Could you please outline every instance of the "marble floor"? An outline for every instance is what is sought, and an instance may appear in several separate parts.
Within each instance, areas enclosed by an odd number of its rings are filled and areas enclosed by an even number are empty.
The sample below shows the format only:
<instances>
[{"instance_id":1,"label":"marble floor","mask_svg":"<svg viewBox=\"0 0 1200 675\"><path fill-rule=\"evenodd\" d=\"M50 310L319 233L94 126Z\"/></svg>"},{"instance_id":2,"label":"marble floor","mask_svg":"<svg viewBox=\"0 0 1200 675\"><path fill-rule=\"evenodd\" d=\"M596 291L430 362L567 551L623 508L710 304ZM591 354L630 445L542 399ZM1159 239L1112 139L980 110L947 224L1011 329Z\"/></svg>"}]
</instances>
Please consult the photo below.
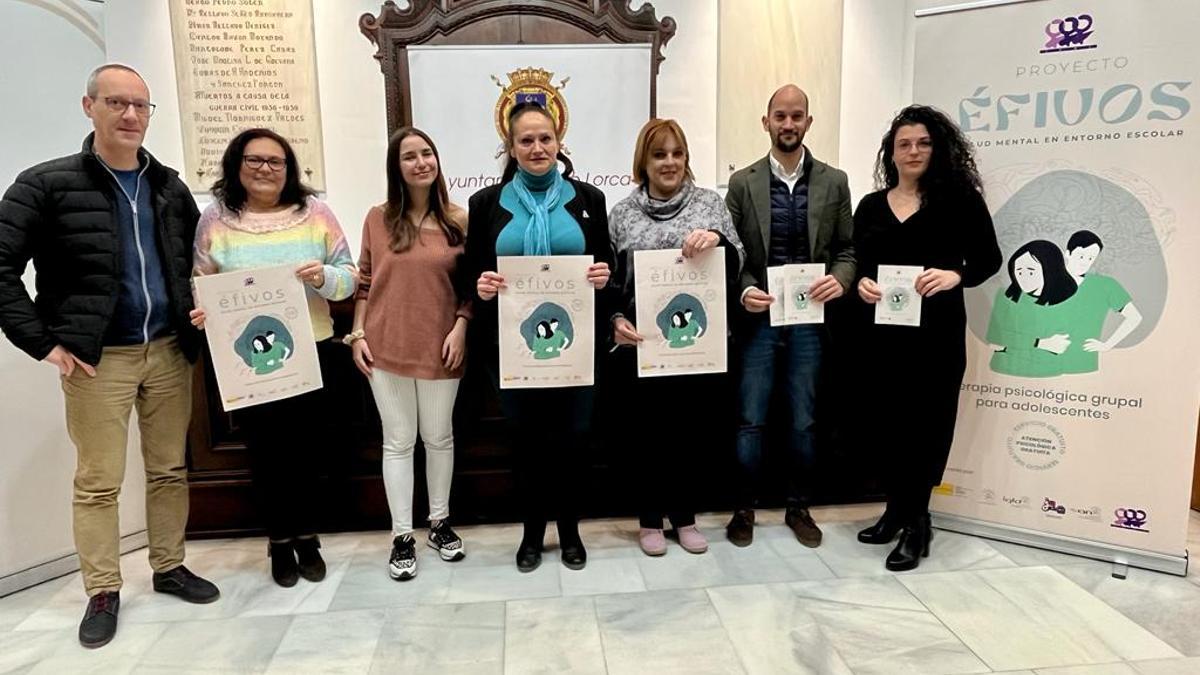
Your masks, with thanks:
<instances>
[{"instance_id":1,"label":"marble floor","mask_svg":"<svg viewBox=\"0 0 1200 675\"><path fill-rule=\"evenodd\" d=\"M647 558L637 550L633 520L591 521L583 527L590 560L582 572L565 569L552 548L538 571L519 575L511 560L520 533L517 526L462 527L469 556L459 563L444 563L422 545L418 578L402 584L390 580L385 571L390 542L385 533L330 535L323 538L329 573L325 582L282 589L270 583L263 539L191 541L187 565L221 586L221 601L199 607L151 592L145 550L124 556L121 625L114 642L97 651L83 650L74 637L86 600L76 574L0 599L0 673L655 673L1003 673L1153 675L1200 673L1200 568L1185 578L1131 569L1127 580L1113 579L1104 563L944 532L935 534L933 555L914 572L892 575L882 567L888 548L859 545L853 534L881 511L878 505L814 509L826 541L815 551L802 547L782 524L782 512L760 512L754 546L736 549L722 537L726 514L704 514L699 523L712 542L708 554L693 556L673 545L663 558ZM1191 513L1191 549L1200 551L1200 516Z\"/></svg>"}]
</instances>

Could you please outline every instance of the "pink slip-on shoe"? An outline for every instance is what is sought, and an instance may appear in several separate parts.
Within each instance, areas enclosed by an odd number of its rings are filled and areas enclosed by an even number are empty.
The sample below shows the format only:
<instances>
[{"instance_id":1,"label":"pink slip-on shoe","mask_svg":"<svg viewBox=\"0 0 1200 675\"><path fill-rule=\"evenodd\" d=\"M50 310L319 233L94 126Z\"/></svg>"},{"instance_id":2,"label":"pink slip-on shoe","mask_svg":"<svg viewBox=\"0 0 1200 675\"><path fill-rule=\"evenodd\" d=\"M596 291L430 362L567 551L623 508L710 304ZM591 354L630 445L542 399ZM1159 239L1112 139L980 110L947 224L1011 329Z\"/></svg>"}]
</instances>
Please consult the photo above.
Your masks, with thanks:
<instances>
[{"instance_id":1,"label":"pink slip-on shoe","mask_svg":"<svg viewBox=\"0 0 1200 675\"><path fill-rule=\"evenodd\" d=\"M639 533L639 545L644 554L651 556L660 556L666 553L667 547L665 538L661 529L640 528Z\"/></svg>"},{"instance_id":2,"label":"pink slip-on shoe","mask_svg":"<svg viewBox=\"0 0 1200 675\"><path fill-rule=\"evenodd\" d=\"M706 539L694 524L676 529L680 546L690 553L699 554L706 552L708 547L708 543Z\"/></svg>"}]
</instances>

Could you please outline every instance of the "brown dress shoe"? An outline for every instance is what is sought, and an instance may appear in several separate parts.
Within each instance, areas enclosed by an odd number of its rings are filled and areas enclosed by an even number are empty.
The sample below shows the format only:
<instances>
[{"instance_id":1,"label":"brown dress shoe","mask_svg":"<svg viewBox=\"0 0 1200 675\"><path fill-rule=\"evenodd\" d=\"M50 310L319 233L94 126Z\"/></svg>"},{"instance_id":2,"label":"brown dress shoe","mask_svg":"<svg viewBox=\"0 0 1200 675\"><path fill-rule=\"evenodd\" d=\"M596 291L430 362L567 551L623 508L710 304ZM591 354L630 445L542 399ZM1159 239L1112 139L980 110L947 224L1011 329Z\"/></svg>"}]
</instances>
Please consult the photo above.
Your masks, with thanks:
<instances>
[{"instance_id":1,"label":"brown dress shoe","mask_svg":"<svg viewBox=\"0 0 1200 675\"><path fill-rule=\"evenodd\" d=\"M751 509L741 509L735 511L726 527L727 539L736 546L741 547L749 546L753 539L753 528L755 520L755 512Z\"/></svg>"},{"instance_id":2,"label":"brown dress shoe","mask_svg":"<svg viewBox=\"0 0 1200 675\"><path fill-rule=\"evenodd\" d=\"M800 507L798 508L788 508L785 517L785 524L792 529L798 541L809 548L817 548L822 542L822 532L813 520L807 508Z\"/></svg>"}]
</instances>

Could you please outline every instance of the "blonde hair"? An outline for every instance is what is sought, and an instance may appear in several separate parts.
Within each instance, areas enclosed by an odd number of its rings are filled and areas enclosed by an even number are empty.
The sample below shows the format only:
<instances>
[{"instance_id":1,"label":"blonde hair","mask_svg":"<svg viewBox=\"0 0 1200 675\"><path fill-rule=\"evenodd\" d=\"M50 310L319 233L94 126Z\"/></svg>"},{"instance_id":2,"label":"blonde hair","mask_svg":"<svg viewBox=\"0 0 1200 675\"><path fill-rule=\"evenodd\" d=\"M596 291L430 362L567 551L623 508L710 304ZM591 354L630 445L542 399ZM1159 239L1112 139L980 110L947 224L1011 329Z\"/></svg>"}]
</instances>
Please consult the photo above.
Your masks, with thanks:
<instances>
[{"instance_id":1,"label":"blonde hair","mask_svg":"<svg viewBox=\"0 0 1200 675\"><path fill-rule=\"evenodd\" d=\"M635 182L639 185L645 185L648 181L648 175L646 171L646 163L650 155L651 148L667 133L673 134L685 151L685 174L688 179L694 181L694 176L690 167L690 152L685 134L679 124L673 119L664 119L652 118L641 128L636 142L632 175Z\"/></svg>"}]
</instances>

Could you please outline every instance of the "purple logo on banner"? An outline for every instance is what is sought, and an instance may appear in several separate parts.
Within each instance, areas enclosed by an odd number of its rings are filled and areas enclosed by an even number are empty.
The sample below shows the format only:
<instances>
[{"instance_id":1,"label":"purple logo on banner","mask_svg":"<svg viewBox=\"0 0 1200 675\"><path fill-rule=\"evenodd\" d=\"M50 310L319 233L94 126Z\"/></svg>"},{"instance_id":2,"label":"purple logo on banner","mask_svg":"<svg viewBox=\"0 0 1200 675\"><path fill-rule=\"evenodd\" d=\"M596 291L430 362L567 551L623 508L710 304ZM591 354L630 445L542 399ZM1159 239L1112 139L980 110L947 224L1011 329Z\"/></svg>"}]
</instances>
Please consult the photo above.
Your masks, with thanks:
<instances>
[{"instance_id":1,"label":"purple logo on banner","mask_svg":"<svg viewBox=\"0 0 1200 675\"><path fill-rule=\"evenodd\" d=\"M1089 13L1079 15L1053 19L1046 25L1044 31L1048 39L1040 53L1048 53L1097 48L1097 44L1084 44L1093 33L1092 29L1093 19Z\"/></svg>"},{"instance_id":2,"label":"purple logo on banner","mask_svg":"<svg viewBox=\"0 0 1200 675\"><path fill-rule=\"evenodd\" d=\"M1111 526L1118 528L1146 532L1150 531L1145 526L1148 519L1146 511L1134 508L1126 508L1122 507L1114 510L1115 519Z\"/></svg>"},{"instance_id":3,"label":"purple logo on banner","mask_svg":"<svg viewBox=\"0 0 1200 675\"><path fill-rule=\"evenodd\" d=\"M1063 505L1050 498L1045 497L1041 509L1044 512L1052 512L1061 515L1066 514L1066 507Z\"/></svg>"}]
</instances>

